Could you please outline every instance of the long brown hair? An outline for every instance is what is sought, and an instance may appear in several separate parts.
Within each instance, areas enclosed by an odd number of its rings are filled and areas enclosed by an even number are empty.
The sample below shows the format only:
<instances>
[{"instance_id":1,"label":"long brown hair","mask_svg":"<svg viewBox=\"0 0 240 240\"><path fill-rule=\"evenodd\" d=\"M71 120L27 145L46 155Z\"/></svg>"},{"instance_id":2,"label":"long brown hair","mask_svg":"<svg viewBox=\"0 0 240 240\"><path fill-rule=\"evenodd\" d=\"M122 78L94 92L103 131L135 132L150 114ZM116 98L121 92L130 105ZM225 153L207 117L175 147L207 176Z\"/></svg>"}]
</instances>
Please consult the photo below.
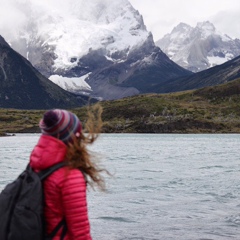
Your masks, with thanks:
<instances>
[{"instance_id":1,"label":"long brown hair","mask_svg":"<svg viewBox=\"0 0 240 240\"><path fill-rule=\"evenodd\" d=\"M99 135L101 131L102 125L102 117L101 119L102 112L102 108L99 103L89 107L87 112L88 118L83 131L81 132L80 136L74 139L73 143L68 144L67 152L67 156L68 164L70 168L76 168L80 169L83 173L88 183L94 188L94 184L102 190L105 190L105 184L104 179L102 175L103 172L109 173L107 170L100 168L99 164L96 158L93 161L93 156L87 148L87 145L95 142Z\"/></svg>"}]
</instances>

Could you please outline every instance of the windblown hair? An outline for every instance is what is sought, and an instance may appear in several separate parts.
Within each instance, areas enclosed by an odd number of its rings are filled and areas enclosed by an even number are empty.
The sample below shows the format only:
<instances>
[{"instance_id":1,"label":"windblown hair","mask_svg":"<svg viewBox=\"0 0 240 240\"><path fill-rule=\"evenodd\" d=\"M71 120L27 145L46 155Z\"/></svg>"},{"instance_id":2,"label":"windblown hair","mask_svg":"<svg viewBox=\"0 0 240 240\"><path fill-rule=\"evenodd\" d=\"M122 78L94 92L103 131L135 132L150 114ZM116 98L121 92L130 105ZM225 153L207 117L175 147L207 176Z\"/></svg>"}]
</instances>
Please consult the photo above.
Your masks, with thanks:
<instances>
[{"instance_id":1,"label":"windblown hair","mask_svg":"<svg viewBox=\"0 0 240 240\"><path fill-rule=\"evenodd\" d=\"M68 164L70 168L76 168L80 169L83 173L88 183L93 187L96 185L98 187L102 190L105 190L105 184L104 179L101 173L103 172L110 173L106 170L101 168L97 163L97 159L93 159L92 155L87 148L87 145L95 142L99 135L101 131L102 125L102 121L101 117L102 113L102 107L98 104L88 107L88 118L83 131L81 132L80 137L75 137L73 143L69 143L67 147L67 158Z\"/></svg>"}]
</instances>

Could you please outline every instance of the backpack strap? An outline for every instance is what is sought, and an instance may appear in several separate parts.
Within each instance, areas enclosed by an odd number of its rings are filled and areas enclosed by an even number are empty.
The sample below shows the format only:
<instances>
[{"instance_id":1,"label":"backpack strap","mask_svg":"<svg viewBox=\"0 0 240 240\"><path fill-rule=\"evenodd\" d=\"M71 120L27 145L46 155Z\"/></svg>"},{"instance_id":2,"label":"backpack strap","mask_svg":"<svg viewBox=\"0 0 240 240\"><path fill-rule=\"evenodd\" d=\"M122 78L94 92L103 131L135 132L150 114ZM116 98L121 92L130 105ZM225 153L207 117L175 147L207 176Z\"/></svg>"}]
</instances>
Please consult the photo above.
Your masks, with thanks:
<instances>
[{"instance_id":1,"label":"backpack strap","mask_svg":"<svg viewBox=\"0 0 240 240\"><path fill-rule=\"evenodd\" d=\"M55 171L64 166L66 166L66 163L65 162L62 162L58 163L49 168L46 169L39 172L38 175L41 181L45 179L46 178Z\"/></svg>"},{"instance_id":2,"label":"backpack strap","mask_svg":"<svg viewBox=\"0 0 240 240\"><path fill-rule=\"evenodd\" d=\"M67 229L67 225L65 219L63 218L57 225L53 230L51 233L51 234L48 235L47 238L44 239L52 239L57 233L60 229L62 227L63 227L61 235L60 240L63 240L65 235L66 235Z\"/></svg>"},{"instance_id":3,"label":"backpack strap","mask_svg":"<svg viewBox=\"0 0 240 240\"><path fill-rule=\"evenodd\" d=\"M64 236L66 235L67 231L67 225L65 220L64 219L63 227L60 240L64 240Z\"/></svg>"},{"instance_id":4,"label":"backpack strap","mask_svg":"<svg viewBox=\"0 0 240 240\"><path fill-rule=\"evenodd\" d=\"M66 162L61 162L51 166L51 167L41 171L37 173L41 181L42 181L55 171L62 167L66 166ZM47 235L45 239L52 239L60 229L62 227L63 227L60 240L63 240L65 235L66 235L67 231L67 225L65 219L63 218L56 226L53 230L49 235Z\"/></svg>"}]
</instances>

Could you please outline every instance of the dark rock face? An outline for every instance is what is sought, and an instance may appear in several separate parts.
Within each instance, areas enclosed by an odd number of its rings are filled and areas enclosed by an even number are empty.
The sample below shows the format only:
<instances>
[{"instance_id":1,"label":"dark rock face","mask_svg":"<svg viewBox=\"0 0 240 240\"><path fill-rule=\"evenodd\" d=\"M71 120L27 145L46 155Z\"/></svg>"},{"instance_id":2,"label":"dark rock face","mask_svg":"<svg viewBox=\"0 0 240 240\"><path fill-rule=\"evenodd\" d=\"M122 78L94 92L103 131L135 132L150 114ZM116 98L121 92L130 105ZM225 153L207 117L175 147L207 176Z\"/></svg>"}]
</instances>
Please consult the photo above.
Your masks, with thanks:
<instances>
[{"instance_id":1,"label":"dark rock face","mask_svg":"<svg viewBox=\"0 0 240 240\"><path fill-rule=\"evenodd\" d=\"M78 99L73 95L65 91L50 81L42 75L25 59L19 54L9 47L2 37L0 37L0 107L7 108L32 109L66 108L80 106L87 102L86 100L79 98Z\"/></svg>"},{"instance_id":2,"label":"dark rock face","mask_svg":"<svg viewBox=\"0 0 240 240\"><path fill-rule=\"evenodd\" d=\"M0 35L0 46L2 47L6 46L4 47L10 47L3 37Z\"/></svg>"},{"instance_id":3,"label":"dark rock face","mask_svg":"<svg viewBox=\"0 0 240 240\"><path fill-rule=\"evenodd\" d=\"M154 87L164 81L177 77L191 75L192 73L179 66L169 59L159 48L154 45L151 34L148 40L140 47L135 49L129 53L128 57L124 61L117 63L109 63L103 68L99 68L92 73L87 80L88 84L92 87L93 92L93 96L99 96L105 99L116 99L142 93L154 92Z\"/></svg>"}]
</instances>

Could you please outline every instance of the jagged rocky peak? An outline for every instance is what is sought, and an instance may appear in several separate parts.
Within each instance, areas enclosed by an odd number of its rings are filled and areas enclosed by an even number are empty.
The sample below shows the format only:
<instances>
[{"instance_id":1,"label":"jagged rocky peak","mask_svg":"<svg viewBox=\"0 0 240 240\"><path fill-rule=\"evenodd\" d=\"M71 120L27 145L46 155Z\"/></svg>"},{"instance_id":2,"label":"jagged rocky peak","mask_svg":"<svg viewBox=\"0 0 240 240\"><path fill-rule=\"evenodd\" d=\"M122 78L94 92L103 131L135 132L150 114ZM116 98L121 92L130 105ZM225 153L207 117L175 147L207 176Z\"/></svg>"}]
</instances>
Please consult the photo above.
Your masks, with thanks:
<instances>
[{"instance_id":1,"label":"jagged rocky peak","mask_svg":"<svg viewBox=\"0 0 240 240\"><path fill-rule=\"evenodd\" d=\"M216 31L216 29L214 25L208 21L204 21L206 22L201 22L197 23L196 30L200 32L201 32L201 36L202 38L206 38L211 35L217 34Z\"/></svg>"},{"instance_id":2,"label":"jagged rocky peak","mask_svg":"<svg viewBox=\"0 0 240 240\"><path fill-rule=\"evenodd\" d=\"M196 28L203 29L208 31L215 32L216 28L215 27L212 23L208 21L203 21L205 22L198 22Z\"/></svg>"},{"instance_id":3,"label":"jagged rocky peak","mask_svg":"<svg viewBox=\"0 0 240 240\"><path fill-rule=\"evenodd\" d=\"M191 29L193 28L189 25L185 23L182 22L180 23L175 27L173 29L171 33L173 33L181 31L182 33L182 31L186 31L190 29Z\"/></svg>"},{"instance_id":4,"label":"jagged rocky peak","mask_svg":"<svg viewBox=\"0 0 240 240\"><path fill-rule=\"evenodd\" d=\"M240 40L238 39L233 40L233 39L225 34L220 33L211 22L207 21L203 22L199 22L194 28L186 24L182 23L175 27L170 34L166 35L161 39L156 42L156 45L160 47L172 60L181 66L191 71L196 72L201 71L214 66L221 64L234 58L240 55Z\"/></svg>"},{"instance_id":5,"label":"jagged rocky peak","mask_svg":"<svg viewBox=\"0 0 240 240\"><path fill-rule=\"evenodd\" d=\"M140 46L147 40L150 33L146 29L142 17L137 10L135 10L127 0L93 0L89 1L81 0L60 1L54 0L36 5L36 2L22 2L18 0L20 6L17 10L26 15L26 22L20 30L20 34L17 39L8 39L12 44L13 48L18 51L25 57L29 59L40 71L49 77L52 73L57 72L62 74L76 67L82 66L86 70L85 66L81 62L82 57L94 52L98 55L103 55L109 61L121 61L123 56L126 57L129 52L137 46ZM22 4L27 4L29 11L24 11ZM92 71L91 67L88 72Z\"/></svg>"}]
</instances>

